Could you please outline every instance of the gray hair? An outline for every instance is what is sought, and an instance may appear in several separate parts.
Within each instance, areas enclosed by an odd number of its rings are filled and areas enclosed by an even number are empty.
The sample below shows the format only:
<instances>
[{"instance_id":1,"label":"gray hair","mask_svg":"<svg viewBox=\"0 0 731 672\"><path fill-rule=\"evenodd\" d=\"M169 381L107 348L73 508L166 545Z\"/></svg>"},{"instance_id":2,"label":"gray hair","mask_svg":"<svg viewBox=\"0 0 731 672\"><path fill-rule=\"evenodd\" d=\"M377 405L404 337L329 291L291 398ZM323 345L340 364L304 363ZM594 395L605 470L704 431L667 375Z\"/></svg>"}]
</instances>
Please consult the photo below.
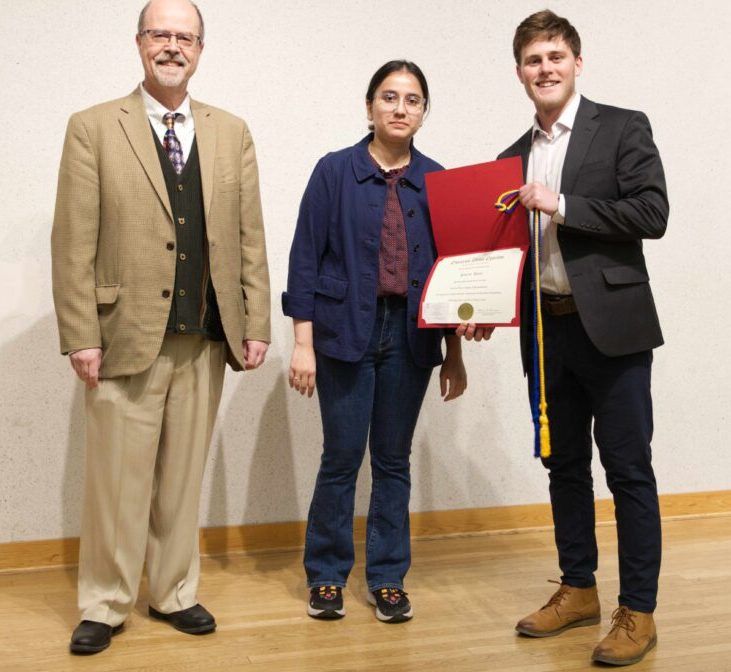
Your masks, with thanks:
<instances>
[{"instance_id":1,"label":"gray hair","mask_svg":"<svg viewBox=\"0 0 731 672\"><path fill-rule=\"evenodd\" d=\"M144 21L146 12L152 2L149 0L144 6L139 14L137 30L138 34L141 34L144 29ZM205 31L203 18L199 8L192 0L190 3L195 10L199 19L200 29L200 39L201 45L204 41L204 35Z\"/></svg>"}]
</instances>

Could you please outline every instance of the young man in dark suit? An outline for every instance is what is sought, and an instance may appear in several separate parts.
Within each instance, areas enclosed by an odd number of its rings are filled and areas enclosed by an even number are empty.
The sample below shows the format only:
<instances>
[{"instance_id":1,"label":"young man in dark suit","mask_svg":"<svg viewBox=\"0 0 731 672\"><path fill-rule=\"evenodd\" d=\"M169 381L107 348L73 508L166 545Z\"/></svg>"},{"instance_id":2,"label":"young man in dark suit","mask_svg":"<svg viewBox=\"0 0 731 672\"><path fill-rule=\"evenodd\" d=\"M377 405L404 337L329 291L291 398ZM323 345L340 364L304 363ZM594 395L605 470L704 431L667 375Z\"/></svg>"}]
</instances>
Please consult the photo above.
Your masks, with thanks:
<instances>
[{"instance_id":1,"label":"young man in dark suit","mask_svg":"<svg viewBox=\"0 0 731 672\"><path fill-rule=\"evenodd\" d=\"M517 74L536 110L533 127L499 157L522 156L526 183L519 195L526 209L539 211L542 240L540 263L546 386L552 454L542 462L549 471L550 493L561 574L561 586L543 608L519 621L516 631L535 638L557 635L569 628L600 623L600 611L595 579L597 551L591 466L593 433L615 505L619 550L620 594L609 634L594 649L593 660L621 666L637 662L657 643L654 620L661 551L661 535L656 482L651 463L652 409L650 383L652 349L663 343L642 249L642 240L660 238L666 231L668 205L663 169L647 117L643 113L597 104L577 95L574 84L583 67L579 34L568 21L547 10L529 16L517 28L513 44ZM524 370L533 379L533 297L529 271L523 282L521 344Z\"/></svg>"}]
</instances>

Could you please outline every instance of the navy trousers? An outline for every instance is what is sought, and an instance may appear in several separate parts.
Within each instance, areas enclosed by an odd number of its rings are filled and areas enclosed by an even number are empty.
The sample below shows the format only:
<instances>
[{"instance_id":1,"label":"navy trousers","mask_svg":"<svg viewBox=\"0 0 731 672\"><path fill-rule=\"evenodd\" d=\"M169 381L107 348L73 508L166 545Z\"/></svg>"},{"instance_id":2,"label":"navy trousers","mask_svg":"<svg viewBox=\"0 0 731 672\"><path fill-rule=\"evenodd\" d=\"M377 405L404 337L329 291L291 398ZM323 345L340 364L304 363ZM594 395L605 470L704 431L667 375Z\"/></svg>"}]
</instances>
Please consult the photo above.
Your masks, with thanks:
<instances>
[{"instance_id":1,"label":"navy trousers","mask_svg":"<svg viewBox=\"0 0 731 672\"><path fill-rule=\"evenodd\" d=\"M551 434L552 456L542 461L549 471L550 493L562 582L575 587L589 587L595 584L598 555L595 533L594 491L591 470L592 448L592 420L594 438L614 501L617 526L620 581L619 604L638 611L651 612L655 610L661 557L661 530L656 482L651 462L651 441L653 429L651 390L652 350L619 357L607 357L596 349L586 334L577 313L569 315L544 317L544 332L547 400Z\"/></svg>"}]
</instances>

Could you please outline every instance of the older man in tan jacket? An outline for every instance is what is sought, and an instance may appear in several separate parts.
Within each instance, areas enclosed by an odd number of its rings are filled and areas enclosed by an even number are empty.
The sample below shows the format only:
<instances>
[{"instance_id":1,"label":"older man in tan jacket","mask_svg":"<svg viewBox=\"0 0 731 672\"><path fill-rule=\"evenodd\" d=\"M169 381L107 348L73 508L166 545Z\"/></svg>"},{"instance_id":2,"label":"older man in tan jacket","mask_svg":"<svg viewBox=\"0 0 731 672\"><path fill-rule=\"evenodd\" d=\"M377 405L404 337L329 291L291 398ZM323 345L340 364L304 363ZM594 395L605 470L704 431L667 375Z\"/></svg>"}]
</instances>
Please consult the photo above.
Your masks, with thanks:
<instances>
[{"instance_id":1,"label":"older man in tan jacket","mask_svg":"<svg viewBox=\"0 0 731 672\"><path fill-rule=\"evenodd\" d=\"M54 296L63 354L68 354L75 372L86 384L87 442L85 490L79 568L79 605L82 620L72 635L70 647L73 653L95 653L106 648L134 606L144 562L148 566L150 614L189 634L201 634L215 629L215 618L197 602L199 567L197 523L201 482L223 382L226 361L236 370L256 368L263 362L269 339L269 284L254 146L246 124L232 115L190 99L186 89L204 46L204 25L198 8L187 0L152 0L141 11L136 39L145 74L143 83L128 96L72 115L63 150L52 239Z\"/></svg>"}]
</instances>

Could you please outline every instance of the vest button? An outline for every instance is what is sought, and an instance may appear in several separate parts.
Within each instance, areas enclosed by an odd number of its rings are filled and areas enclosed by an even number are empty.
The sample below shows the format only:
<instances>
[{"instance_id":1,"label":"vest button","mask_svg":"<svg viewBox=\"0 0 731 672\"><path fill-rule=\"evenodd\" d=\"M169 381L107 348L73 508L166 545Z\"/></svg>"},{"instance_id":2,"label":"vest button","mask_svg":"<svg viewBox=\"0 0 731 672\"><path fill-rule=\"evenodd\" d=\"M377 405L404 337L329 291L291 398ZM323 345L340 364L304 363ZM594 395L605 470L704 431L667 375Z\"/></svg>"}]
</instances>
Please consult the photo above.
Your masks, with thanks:
<instances>
[{"instance_id":1,"label":"vest button","mask_svg":"<svg viewBox=\"0 0 731 672\"><path fill-rule=\"evenodd\" d=\"M173 250L175 246L173 242L168 242L166 245L167 250Z\"/></svg>"},{"instance_id":2,"label":"vest button","mask_svg":"<svg viewBox=\"0 0 731 672\"><path fill-rule=\"evenodd\" d=\"M412 287L416 287L415 288L419 286L419 281L415 279L414 278L411 282Z\"/></svg>"},{"instance_id":3,"label":"vest button","mask_svg":"<svg viewBox=\"0 0 731 672\"><path fill-rule=\"evenodd\" d=\"M412 208L410 208L407 212L407 216L411 218L413 218L415 215L415 210Z\"/></svg>"},{"instance_id":4,"label":"vest button","mask_svg":"<svg viewBox=\"0 0 731 672\"><path fill-rule=\"evenodd\" d=\"M187 258L186 254L184 253L180 253L179 258L181 261L185 261Z\"/></svg>"},{"instance_id":5,"label":"vest button","mask_svg":"<svg viewBox=\"0 0 731 672\"><path fill-rule=\"evenodd\" d=\"M180 225L184 225L185 223L185 218L183 217L179 217L178 220L178 224Z\"/></svg>"},{"instance_id":6,"label":"vest button","mask_svg":"<svg viewBox=\"0 0 731 672\"><path fill-rule=\"evenodd\" d=\"M182 297L186 295L186 291L184 289L180 289L178 293L180 297L181 296Z\"/></svg>"},{"instance_id":7,"label":"vest button","mask_svg":"<svg viewBox=\"0 0 731 672\"><path fill-rule=\"evenodd\" d=\"M162 291L162 297L165 298L169 298L170 296L170 291L166 289Z\"/></svg>"},{"instance_id":8,"label":"vest button","mask_svg":"<svg viewBox=\"0 0 731 672\"><path fill-rule=\"evenodd\" d=\"M182 333L183 332L186 330L186 325L182 323L180 324L179 325L179 329Z\"/></svg>"},{"instance_id":9,"label":"vest button","mask_svg":"<svg viewBox=\"0 0 731 672\"><path fill-rule=\"evenodd\" d=\"M183 190L183 186L184 185L181 184L177 185L177 190L180 192L184 191Z\"/></svg>"}]
</instances>

